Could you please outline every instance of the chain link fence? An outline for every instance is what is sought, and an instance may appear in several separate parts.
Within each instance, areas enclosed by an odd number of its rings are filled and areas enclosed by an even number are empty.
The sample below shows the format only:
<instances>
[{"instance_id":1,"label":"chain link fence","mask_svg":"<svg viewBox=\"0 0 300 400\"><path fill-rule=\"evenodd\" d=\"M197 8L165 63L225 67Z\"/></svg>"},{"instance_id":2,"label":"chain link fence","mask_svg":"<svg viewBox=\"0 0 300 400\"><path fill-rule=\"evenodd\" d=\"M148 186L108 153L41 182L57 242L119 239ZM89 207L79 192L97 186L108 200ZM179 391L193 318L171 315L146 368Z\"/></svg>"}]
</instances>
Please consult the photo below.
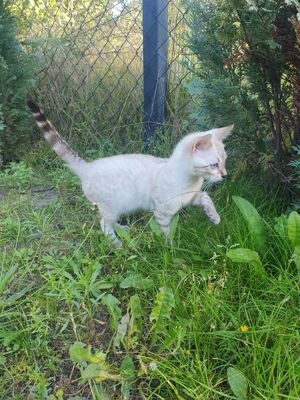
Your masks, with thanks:
<instances>
[{"instance_id":1,"label":"chain link fence","mask_svg":"<svg viewBox=\"0 0 300 400\"><path fill-rule=\"evenodd\" d=\"M95 138L117 136L120 142L125 145L129 141L139 141L143 135L144 78L143 71L143 4L142 0L98 0L62 1L54 0L32 1L18 0L11 6L13 13L18 16L22 43L26 49L34 54L38 68L36 97L68 140L75 142L73 135L76 134L76 140L90 142L91 134ZM166 108L166 123L175 135L186 112L190 99L185 87L193 66L193 59L185 43L185 34L187 30L187 10L180 0L168 0L168 74Z\"/></svg>"}]
</instances>

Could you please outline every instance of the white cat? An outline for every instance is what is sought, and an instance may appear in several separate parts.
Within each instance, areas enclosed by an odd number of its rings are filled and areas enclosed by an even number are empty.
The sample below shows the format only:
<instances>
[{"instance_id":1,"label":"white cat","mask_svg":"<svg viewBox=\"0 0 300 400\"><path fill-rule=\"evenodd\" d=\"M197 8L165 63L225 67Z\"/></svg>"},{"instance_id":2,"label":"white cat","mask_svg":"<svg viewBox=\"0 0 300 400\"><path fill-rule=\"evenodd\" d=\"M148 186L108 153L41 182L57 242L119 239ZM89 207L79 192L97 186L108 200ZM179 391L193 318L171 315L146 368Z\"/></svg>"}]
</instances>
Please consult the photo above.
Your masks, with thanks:
<instances>
[{"instance_id":1,"label":"white cat","mask_svg":"<svg viewBox=\"0 0 300 400\"><path fill-rule=\"evenodd\" d=\"M68 165L71 170L80 178L83 191L88 200L97 206L99 211L101 230L110 237L114 246L120 246L121 242L116 236L114 228L121 216L139 210L151 210L165 235L168 235L172 218L181 208L189 204L202 206L209 219L215 224L220 223L220 218L209 195L201 189L204 179L214 182L220 181L226 174L225 164L226 154L223 142L232 130L233 125L204 132L195 132L184 137L176 146L170 158L158 158L150 155L134 154L120 155L99 159L91 162L87 162L80 158L59 135L37 104L29 99L28 105L38 125L43 132L45 139L50 143L54 150Z\"/></svg>"}]
</instances>

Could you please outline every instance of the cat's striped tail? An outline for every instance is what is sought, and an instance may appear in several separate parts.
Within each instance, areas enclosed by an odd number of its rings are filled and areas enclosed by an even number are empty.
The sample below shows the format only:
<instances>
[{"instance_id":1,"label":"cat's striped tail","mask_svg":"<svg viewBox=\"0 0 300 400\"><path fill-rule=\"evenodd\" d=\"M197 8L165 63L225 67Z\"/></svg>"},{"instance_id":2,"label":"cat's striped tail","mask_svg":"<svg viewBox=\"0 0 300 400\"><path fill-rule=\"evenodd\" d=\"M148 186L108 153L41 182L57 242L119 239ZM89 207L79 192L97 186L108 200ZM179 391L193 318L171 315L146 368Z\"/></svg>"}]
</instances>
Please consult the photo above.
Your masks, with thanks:
<instances>
[{"instance_id":1,"label":"cat's striped tail","mask_svg":"<svg viewBox=\"0 0 300 400\"><path fill-rule=\"evenodd\" d=\"M77 153L73 150L70 147L62 138L45 115L38 105L30 98L27 102L29 108L38 126L42 131L45 138L49 143L57 154L62 160L66 162L75 173L79 166L79 164L85 163L85 161L79 157Z\"/></svg>"}]
</instances>

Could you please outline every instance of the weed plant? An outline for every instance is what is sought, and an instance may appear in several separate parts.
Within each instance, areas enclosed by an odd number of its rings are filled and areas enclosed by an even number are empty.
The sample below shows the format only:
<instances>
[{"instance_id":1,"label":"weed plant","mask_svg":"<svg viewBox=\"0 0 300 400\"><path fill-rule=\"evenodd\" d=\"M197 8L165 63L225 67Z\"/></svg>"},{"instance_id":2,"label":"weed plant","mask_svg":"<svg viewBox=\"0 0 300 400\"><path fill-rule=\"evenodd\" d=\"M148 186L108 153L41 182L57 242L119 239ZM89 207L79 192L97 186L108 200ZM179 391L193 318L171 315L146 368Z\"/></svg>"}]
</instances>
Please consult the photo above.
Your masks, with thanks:
<instances>
[{"instance_id":1,"label":"weed plant","mask_svg":"<svg viewBox=\"0 0 300 400\"><path fill-rule=\"evenodd\" d=\"M298 399L300 395L298 346L299 342L299 215L281 216L285 208L278 195L257 178L239 177L210 189L222 219L219 226L210 225L201 209L190 207L173 220L172 240L166 244L150 214L143 214L128 218L130 232L118 231L124 243L124 248L114 251L99 230L97 216L81 194L78 182L65 168L39 169L40 173L21 165L0 176L2 195L0 233L1 260L0 269L0 399L7 399L232 399ZM16 188L8 190L8 175ZM54 190L34 192L36 186ZM53 195L48 203L50 191Z\"/></svg>"},{"instance_id":2,"label":"weed plant","mask_svg":"<svg viewBox=\"0 0 300 400\"><path fill-rule=\"evenodd\" d=\"M114 251L100 231L97 216L80 192L79 182L61 163L47 145L41 140L27 153L24 162L10 165L0 176L1 215L0 230L0 399L47 399L51 400L118 399L265 399L298 399L300 395L298 346L299 342L299 214L285 215L286 206L269 183L258 177L242 176L236 167L227 181L210 189L222 219L219 226L211 225L201 210L190 207L173 220L170 241L166 243L150 214L146 213L126 218L130 231L117 230L125 246ZM141 152L143 129L140 112L131 113L142 105L142 91L135 78L141 74L141 64L131 57L123 63L118 61L111 70L101 63L94 64L93 54L81 57L84 47L64 46L62 42L50 43L36 42L40 62L48 66L37 96L42 106L63 137L87 160L123 152ZM182 134L176 114L166 132L161 131L149 151L155 155L168 156L173 145ZM185 98L178 93L171 97L179 100L174 109L180 109ZM45 8L34 6L43 16L51 19L51 12L44 16ZM108 65L113 59L113 54L106 59Z\"/></svg>"}]
</instances>

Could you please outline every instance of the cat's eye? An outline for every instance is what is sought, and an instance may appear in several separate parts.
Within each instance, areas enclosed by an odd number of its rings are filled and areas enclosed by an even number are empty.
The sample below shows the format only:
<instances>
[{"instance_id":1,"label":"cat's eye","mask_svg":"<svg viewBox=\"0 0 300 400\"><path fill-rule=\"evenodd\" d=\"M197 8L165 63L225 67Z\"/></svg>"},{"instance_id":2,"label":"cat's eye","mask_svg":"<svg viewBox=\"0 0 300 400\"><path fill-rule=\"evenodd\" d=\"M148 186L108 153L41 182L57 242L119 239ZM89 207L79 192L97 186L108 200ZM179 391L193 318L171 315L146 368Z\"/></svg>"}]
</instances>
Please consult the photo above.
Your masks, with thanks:
<instances>
[{"instance_id":1,"label":"cat's eye","mask_svg":"<svg viewBox=\"0 0 300 400\"><path fill-rule=\"evenodd\" d=\"M209 168L218 168L219 163L218 165L218 163L216 163L208 165L211 167Z\"/></svg>"}]
</instances>

